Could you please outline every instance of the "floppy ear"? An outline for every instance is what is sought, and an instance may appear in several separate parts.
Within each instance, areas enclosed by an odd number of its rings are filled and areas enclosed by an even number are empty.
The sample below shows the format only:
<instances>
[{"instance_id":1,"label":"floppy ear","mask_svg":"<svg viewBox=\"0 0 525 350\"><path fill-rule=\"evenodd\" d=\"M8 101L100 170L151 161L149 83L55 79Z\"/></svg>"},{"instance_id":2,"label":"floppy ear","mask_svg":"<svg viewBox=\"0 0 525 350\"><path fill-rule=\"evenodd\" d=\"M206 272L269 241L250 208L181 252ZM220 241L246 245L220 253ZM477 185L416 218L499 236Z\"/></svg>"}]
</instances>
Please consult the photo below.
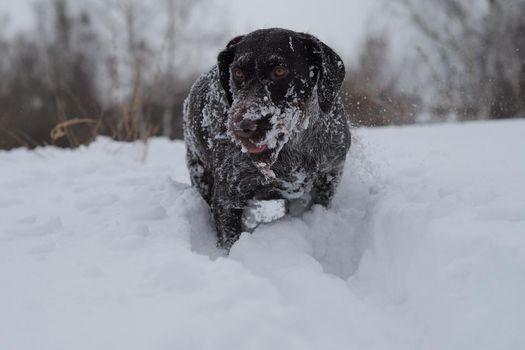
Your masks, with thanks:
<instances>
[{"instance_id":1,"label":"floppy ear","mask_svg":"<svg viewBox=\"0 0 525 350\"><path fill-rule=\"evenodd\" d=\"M231 105L233 99L230 87L230 66L232 63L235 56L236 47L242 40L245 36L237 36L229 42L224 50L219 53L218 58L218 66L219 76L220 82L226 94L229 104Z\"/></svg>"},{"instance_id":2,"label":"floppy ear","mask_svg":"<svg viewBox=\"0 0 525 350\"><path fill-rule=\"evenodd\" d=\"M313 62L317 68L319 75L317 84L319 105L323 112L328 113L331 109L333 103L338 93L345 76L345 67L339 55L332 50L332 49L315 37L309 34L299 33L300 39L304 42Z\"/></svg>"}]
</instances>

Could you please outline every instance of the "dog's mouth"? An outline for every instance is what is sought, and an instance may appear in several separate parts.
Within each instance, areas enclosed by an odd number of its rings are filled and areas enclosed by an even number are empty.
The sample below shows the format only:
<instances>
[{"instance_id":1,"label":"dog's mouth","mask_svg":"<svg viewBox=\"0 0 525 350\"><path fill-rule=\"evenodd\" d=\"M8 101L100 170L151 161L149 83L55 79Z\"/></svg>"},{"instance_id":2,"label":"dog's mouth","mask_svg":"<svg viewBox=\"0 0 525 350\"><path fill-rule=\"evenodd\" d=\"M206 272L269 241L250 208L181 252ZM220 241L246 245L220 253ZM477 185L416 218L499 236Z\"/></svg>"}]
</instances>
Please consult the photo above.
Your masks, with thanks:
<instances>
[{"instance_id":1,"label":"dog's mouth","mask_svg":"<svg viewBox=\"0 0 525 350\"><path fill-rule=\"evenodd\" d=\"M250 120L245 125L247 129L242 128L242 123L236 122L232 122L229 126L229 132L230 134L243 151L258 161L262 161L266 160L270 161L271 155L276 148L276 144L273 136L272 135L272 129L276 127L271 122L272 115L267 115L267 116ZM242 118L247 119L244 114ZM238 118L234 119L235 120L244 119Z\"/></svg>"},{"instance_id":2,"label":"dog's mouth","mask_svg":"<svg viewBox=\"0 0 525 350\"><path fill-rule=\"evenodd\" d=\"M267 143L258 144L253 142L250 140L243 139L245 140L240 140L240 144L243 151L249 154L254 164L259 171L263 174L266 179L275 178L275 174L271 168L277 157L278 153L275 149L270 148Z\"/></svg>"},{"instance_id":3,"label":"dog's mouth","mask_svg":"<svg viewBox=\"0 0 525 350\"><path fill-rule=\"evenodd\" d=\"M249 141L245 141L243 142L243 146L247 151L247 152L253 155L258 155L263 153L268 150L268 146L267 144L263 144L258 146L254 144Z\"/></svg>"},{"instance_id":4,"label":"dog's mouth","mask_svg":"<svg viewBox=\"0 0 525 350\"><path fill-rule=\"evenodd\" d=\"M241 149L245 153L251 157L254 164L263 174L267 178L276 177L271 168L276 161L283 147L294 133L302 129L304 123L299 123L304 115L299 107L295 106L290 106L281 109L274 106L262 106L258 105L251 108L247 111L242 109L235 104L230 111L230 122L228 126L228 133Z\"/></svg>"}]
</instances>

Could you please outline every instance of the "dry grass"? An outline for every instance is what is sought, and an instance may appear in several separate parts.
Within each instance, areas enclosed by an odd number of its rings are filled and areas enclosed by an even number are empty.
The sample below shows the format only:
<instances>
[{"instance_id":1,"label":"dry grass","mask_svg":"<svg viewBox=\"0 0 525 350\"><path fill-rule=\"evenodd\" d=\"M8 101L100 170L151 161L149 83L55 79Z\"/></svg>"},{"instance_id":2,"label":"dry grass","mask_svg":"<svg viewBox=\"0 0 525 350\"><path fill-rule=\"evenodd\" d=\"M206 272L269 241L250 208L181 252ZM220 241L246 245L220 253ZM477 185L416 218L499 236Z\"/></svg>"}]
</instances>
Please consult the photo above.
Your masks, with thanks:
<instances>
[{"instance_id":1,"label":"dry grass","mask_svg":"<svg viewBox=\"0 0 525 350\"><path fill-rule=\"evenodd\" d=\"M50 136L53 143L54 143L63 137L68 137L70 144L74 147L80 146L80 144L75 135L71 131L72 126L85 125L94 125L93 130L93 139L96 137L98 128L100 127L100 120L84 118L75 118L61 122L54 127L51 131Z\"/></svg>"},{"instance_id":2,"label":"dry grass","mask_svg":"<svg viewBox=\"0 0 525 350\"><path fill-rule=\"evenodd\" d=\"M159 127L147 122L149 119L143 114L142 77L142 70L139 64L135 71L135 78L130 98L126 102L122 102L112 113L115 117L105 119L103 112L98 119L90 118L79 118L67 119L62 107L63 105L58 97L56 100L56 105L59 112L58 116L61 122L54 126L50 134L51 139L54 144L65 137L70 147L77 147L82 144L86 144L94 141L97 136L101 134L105 134L118 141L131 142L139 140L145 143L149 138L157 134ZM77 105L79 110L84 111L81 101L67 88L68 97ZM79 127L83 127L83 134L80 138L78 135Z\"/></svg>"}]
</instances>

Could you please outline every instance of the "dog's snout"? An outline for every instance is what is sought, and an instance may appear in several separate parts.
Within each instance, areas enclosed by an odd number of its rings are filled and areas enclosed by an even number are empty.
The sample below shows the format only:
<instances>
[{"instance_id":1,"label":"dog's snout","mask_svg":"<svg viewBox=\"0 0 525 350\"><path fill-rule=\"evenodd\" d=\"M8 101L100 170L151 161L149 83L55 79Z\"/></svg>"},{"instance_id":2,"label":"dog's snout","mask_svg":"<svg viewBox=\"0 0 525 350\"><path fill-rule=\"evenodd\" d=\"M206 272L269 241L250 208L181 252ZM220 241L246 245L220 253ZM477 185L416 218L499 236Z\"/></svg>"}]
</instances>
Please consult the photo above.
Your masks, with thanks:
<instances>
[{"instance_id":1,"label":"dog's snout","mask_svg":"<svg viewBox=\"0 0 525 350\"><path fill-rule=\"evenodd\" d=\"M257 129L257 125L255 121L251 120L245 120L247 119L243 120L239 123L239 128L245 131L254 131Z\"/></svg>"},{"instance_id":2,"label":"dog's snout","mask_svg":"<svg viewBox=\"0 0 525 350\"><path fill-rule=\"evenodd\" d=\"M239 123L237 125L237 134L242 137L248 138L254 135L254 134L257 129L257 124L255 121L251 120L244 119Z\"/></svg>"}]
</instances>

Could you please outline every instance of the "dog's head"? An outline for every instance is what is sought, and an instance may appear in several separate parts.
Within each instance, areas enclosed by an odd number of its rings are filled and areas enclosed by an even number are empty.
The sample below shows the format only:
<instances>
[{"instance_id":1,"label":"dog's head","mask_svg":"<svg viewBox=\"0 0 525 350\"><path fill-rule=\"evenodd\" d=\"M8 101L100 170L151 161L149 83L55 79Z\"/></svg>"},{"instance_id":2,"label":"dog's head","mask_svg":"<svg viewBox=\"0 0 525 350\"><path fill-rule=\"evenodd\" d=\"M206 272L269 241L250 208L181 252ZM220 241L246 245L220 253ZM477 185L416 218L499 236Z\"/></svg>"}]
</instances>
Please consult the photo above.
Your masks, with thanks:
<instances>
[{"instance_id":1,"label":"dog's head","mask_svg":"<svg viewBox=\"0 0 525 350\"><path fill-rule=\"evenodd\" d=\"M275 161L283 146L298 133L308 127L309 117L320 112L329 113L345 75L344 63L333 50L311 35L282 29L266 29L255 31L247 35L234 38L218 56L218 65L220 81L230 105L228 127L228 133L244 152L249 153L257 167L271 173L270 167Z\"/></svg>"}]
</instances>

